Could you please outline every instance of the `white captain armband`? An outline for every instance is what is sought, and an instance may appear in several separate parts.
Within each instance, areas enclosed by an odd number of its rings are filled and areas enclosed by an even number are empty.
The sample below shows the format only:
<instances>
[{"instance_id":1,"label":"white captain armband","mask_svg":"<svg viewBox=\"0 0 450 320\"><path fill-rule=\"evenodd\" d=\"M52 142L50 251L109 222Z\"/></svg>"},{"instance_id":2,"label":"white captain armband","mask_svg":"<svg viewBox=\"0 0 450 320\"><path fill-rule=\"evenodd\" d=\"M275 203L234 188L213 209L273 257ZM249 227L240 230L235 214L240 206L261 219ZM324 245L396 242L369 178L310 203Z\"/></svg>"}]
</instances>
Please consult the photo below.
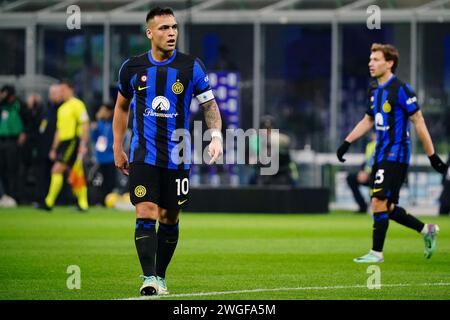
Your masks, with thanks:
<instances>
[{"instance_id":1,"label":"white captain armband","mask_svg":"<svg viewBox=\"0 0 450 320\"><path fill-rule=\"evenodd\" d=\"M202 93L196 96L196 98L199 104L202 104L212 100L215 98L212 90L208 90L208 91Z\"/></svg>"}]
</instances>

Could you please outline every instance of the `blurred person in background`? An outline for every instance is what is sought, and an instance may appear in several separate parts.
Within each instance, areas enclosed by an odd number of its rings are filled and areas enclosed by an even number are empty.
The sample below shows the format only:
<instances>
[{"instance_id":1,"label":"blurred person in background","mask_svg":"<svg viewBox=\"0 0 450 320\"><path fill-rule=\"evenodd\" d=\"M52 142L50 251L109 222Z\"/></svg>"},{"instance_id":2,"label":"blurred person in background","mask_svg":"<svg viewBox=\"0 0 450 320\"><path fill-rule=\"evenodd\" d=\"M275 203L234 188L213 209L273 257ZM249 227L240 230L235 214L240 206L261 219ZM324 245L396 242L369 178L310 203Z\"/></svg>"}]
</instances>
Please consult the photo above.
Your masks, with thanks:
<instances>
[{"instance_id":1,"label":"blurred person in background","mask_svg":"<svg viewBox=\"0 0 450 320\"><path fill-rule=\"evenodd\" d=\"M26 139L24 143L20 148L20 155L19 188L20 192L18 201L21 203L37 202L39 200L36 188L38 183L38 168L39 128L41 122L44 116L44 108L41 96L37 94L31 94L27 99L25 106L23 110L22 117Z\"/></svg>"},{"instance_id":2,"label":"blurred person in background","mask_svg":"<svg viewBox=\"0 0 450 320\"><path fill-rule=\"evenodd\" d=\"M96 121L91 123L91 139L95 147L95 155L96 161L99 165L99 170L102 176L101 193L102 203L104 203L105 196L115 188L116 174L116 170L114 161L113 142L113 138L112 121L114 113L114 108L109 104L103 103L96 114Z\"/></svg>"},{"instance_id":3,"label":"blurred person in background","mask_svg":"<svg viewBox=\"0 0 450 320\"><path fill-rule=\"evenodd\" d=\"M12 198L6 195L4 189L2 181L0 179L0 208L12 208L17 207L17 205L16 201Z\"/></svg>"},{"instance_id":4,"label":"blurred person in background","mask_svg":"<svg viewBox=\"0 0 450 320\"><path fill-rule=\"evenodd\" d=\"M48 102L39 126L38 137L37 160L37 191L38 203L43 203L50 185L51 173L53 162L49 157L49 155L52 145L56 130L57 116L57 111L59 107L63 102L61 89L59 84L54 84L49 87L48 94Z\"/></svg>"},{"instance_id":5,"label":"blurred person in background","mask_svg":"<svg viewBox=\"0 0 450 320\"><path fill-rule=\"evenodd\" d=\"M353 196L359 207L357 213L366 213L368 208L367 204L359 189L360 185L368 187L370 184L370 179L373 163L374 165L374 154L376 143L376 134L372 132L372 140L366 145L365 152L365 160L360 170L356 173L352 173L347 176L347 182L352 192Z\"/></svg>"},{"instance_id":6,"label":"blurred person in background","mask_svg":"<svg viewBox=\"0 0 450 320\"><path fill-rule=\"evenodd\" d=\"M22 105L20 101L16 96L15 88L10 85L4 85L0 91L0 177L4 190L4 194L0 200L14 204L18 198L18 179L17 174L19 170L19 147L25 143L26 137L21 113L22 109Z\"/></svg>"},{"instance_id":7,"label":"blurred person in background","mask_svg":"<svg viewBox=\"0 0 450 320\"><path fill-rule=\"evenodd\" d=\"M87 152L87 145L89 134L89 118L84 103L74 96L74 92L72 84L67 81L61 81L60 86L61 94L63 102L57 112L57 127L49 155L49 158L55 162L52 168L51 180L48 193L43 203L39 204L39 208L49 211L52 209L63 185L63 175L66 170L73 167L78 157L83 157ZM88 203L87 188L85 184L78 191L73 184L72 189L77 199L77 209L85 212L88 208Z\"/></svg>"},{"instance_id":8,"label":"blurred person in background","mask_svg":"<svg viewBox=\"0 0 450 320\"><path fill-rule=\"evenodd\" d=\"M287 135L278 131L277 134L271 130L276 129L276 121L274 117L270 115L266 115L261 118L260 129L266 129L262 132L250 139L250 147L254 155L256 155L261 151L263 144L267 144L270 152L271 145L278 142L279 158L279 171L274 175L259 175L259 165L255 165L255 172L253 177L250 181L250 184L267 185L286 185L295 186L298 182L299 176L297 167L294 161L292 161L290 154L290 137Z\"/></svg>"}]
</instances>

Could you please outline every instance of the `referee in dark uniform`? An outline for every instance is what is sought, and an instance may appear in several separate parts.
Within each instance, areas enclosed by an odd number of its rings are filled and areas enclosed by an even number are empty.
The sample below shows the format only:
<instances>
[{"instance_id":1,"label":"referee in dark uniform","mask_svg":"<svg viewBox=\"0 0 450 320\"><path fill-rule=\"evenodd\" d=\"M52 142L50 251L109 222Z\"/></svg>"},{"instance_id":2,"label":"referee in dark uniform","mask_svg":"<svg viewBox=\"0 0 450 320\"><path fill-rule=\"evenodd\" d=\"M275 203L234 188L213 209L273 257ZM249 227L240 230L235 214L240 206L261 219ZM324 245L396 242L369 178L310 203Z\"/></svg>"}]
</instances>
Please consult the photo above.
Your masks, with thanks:
<instances>
[{"instance_id":1,"label":"referee in dark uniform","mask_svg":"<svg viewBox=\"0 0 450 320\"><path fill-rule=\"evenodd\" d=\"M177 23L171 8L158 8L151 9L146 18L147 27L146 34L151 42L151 50L139 56L130 58L123 63L119 72L119 91L115 107L113 123L115 164L123 174L129 174L131 202L136 206L135 244L143 272L144 282L140 289L141 295L168 294L165 276L167 267L174 253L178 239L178 219L180 210L188 203L189 182L190 144L188 140L189 108L193 95L202 106L208 128L212 130L212 139L209 147L210 163L215 162L223 153L221 129L222 125L220 113L209 83L204 65L199 59L176 51L176 43L178 34ZM122 147L131 102L133 115L132 136L129 159ZM174 137L174 133L184 129L181 144ZM159 223L157 232L156 221Z\"/></svg>"},{"instance_id":2,"label":"referee in dark uniform","mask_svg":"<svg viewBox=\"0 0 450 320\"><path fill-rule=\"evenodd\" d=\"M368 96L368 107L365 117L358 123L339 148L337 152L338 159L342 162L346 161L343 157L352 142L358 139L366 133L374 126L377 136L377 141L374 156L374 164L371 177L372 185L371 193L374 224L373 225L373 243L372 250L366 255L353 260L358 263L375 263L384 261L382 250L390 219L395 221L422 234L425 242L425 257L429 258L434 254L436 243L436 237L439 231L439 226L432 224L425 224L405 211L402 207L398 206L400 188L406 177L411 153L411 145L409 135L410 119L413 124L433 168L443 175L447 170L447 166L435 152L434 147L422 114L417 103L417 98L411 87L400 80L393 74L398 64L399 54L396 48L388 44L373 44L371 50L369 69L371 76L377 79L378 87Z\"/></svg>"}]
</instances>

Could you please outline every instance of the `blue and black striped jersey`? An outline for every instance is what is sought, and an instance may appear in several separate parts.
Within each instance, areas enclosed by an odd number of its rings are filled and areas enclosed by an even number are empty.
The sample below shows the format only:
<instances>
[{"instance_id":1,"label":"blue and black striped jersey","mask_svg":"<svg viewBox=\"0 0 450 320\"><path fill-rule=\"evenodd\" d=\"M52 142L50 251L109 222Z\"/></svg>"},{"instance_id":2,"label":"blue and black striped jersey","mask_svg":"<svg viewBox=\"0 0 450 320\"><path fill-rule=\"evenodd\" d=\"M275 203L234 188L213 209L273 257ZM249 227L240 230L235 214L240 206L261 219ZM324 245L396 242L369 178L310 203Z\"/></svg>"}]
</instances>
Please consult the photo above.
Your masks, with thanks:
<instances>
[{"instance_id":1,"label":"blue and black striped jersey","mask_svg":"<svg viewBox=\"0 0 450 320\"><path fill-rule=\"evenodd\" d=\"M154 61L150 51L139 56L130 58L123 63L119 72L119 91L126 99L132 99L131 108L133 115L133 132L130 150L130 162L142 162L160 167L172 169L188 169L190 161L190 146L189 139L184 139L185 147L181 150L177 150L180 141L173 139L174 130L181 129L189 130L189 116L191 100L194 95L200 103L208 102L214 98L203 63L198 59L175 50L168 60L161 62ZM187 154L179 154L184 150Z\"/></svg>"},{"instance_id":2,"label":"blue and black striped jersey","mask_svg":"<svg viewBox=\"0 0 450 320\"><path fill-rule=\"evenodd\" d=\"M385 83L372 88L369 93L368 106L366 113L373 118L377 137L377 142L374 155L375 164L384 161L388 161L400 163L409 164L411 152L411 146L409 134L409 128L410 126L409 117L419 110L416 96L411 87L399 80L396 76L392 75L392 77Z\"/></svg>"}]
</instances>

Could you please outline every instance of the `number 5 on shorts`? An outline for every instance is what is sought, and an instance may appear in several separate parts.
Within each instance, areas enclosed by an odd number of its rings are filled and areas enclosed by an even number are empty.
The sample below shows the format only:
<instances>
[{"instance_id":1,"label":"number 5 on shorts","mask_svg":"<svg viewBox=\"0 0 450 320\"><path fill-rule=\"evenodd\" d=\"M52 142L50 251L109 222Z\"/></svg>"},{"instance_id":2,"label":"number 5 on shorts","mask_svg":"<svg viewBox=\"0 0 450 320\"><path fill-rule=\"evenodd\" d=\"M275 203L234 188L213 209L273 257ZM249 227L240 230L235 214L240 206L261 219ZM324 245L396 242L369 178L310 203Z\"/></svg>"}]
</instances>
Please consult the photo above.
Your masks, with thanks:
<instances>
[{"instance_id":1,"label":"number 5 on shorts","mask_svg":"<svg viewBox=\"0 0 450 320\"><path fill-rule=\"evenodd\" d=\"M375 179L374 183L377 184L381 184L384 180L384 171L386 170L382 169L380 169L376 172Z\"/></svg>"}]
</instances>

